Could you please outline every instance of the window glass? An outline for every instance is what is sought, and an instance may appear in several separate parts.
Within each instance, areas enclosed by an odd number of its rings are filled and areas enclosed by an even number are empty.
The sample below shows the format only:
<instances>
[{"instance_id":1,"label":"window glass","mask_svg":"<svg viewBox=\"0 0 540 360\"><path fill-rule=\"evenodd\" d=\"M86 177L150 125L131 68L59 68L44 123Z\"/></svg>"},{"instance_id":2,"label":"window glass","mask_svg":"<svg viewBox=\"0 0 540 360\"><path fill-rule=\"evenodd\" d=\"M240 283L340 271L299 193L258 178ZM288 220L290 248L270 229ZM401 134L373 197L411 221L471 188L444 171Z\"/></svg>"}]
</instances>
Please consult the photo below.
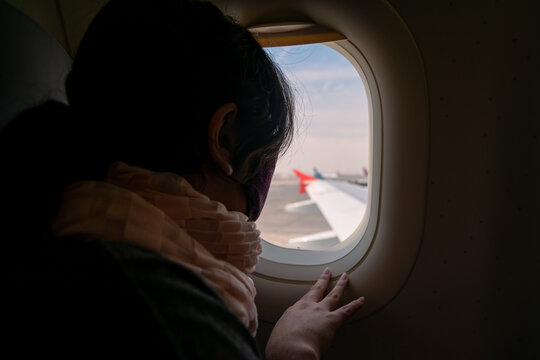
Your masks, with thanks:
<instances>
[{"instance_id":1,"label":"window glass","mask_svg":"<svg viewBox=\"0 0 540 360\"><path fill-rule=\"evenodd\" d=\"M278 162L266 204L258 223L264 239L276 245L293 248L316 249L328 248L345 240L359 225L366 208L369 154L369 110L365 87L355 67L339 52L322 44L265 48L287 77L296 95L296 136L290 149Z\"/></svg>"}]
</instances>

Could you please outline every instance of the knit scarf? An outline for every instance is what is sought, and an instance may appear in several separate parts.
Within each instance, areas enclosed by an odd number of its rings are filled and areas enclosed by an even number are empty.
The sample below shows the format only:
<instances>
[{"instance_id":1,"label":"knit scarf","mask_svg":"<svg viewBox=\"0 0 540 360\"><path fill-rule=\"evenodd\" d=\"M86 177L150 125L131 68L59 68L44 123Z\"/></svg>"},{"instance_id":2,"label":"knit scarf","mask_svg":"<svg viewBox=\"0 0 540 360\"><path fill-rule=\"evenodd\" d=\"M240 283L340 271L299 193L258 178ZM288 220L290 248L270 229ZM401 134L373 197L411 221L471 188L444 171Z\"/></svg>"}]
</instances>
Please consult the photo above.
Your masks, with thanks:
<instances>
[{"instance_id":1,"label":"knit scarf","mask_svg":"<svg viewBox=\"0 0 540 360\"><path fill-rule=\"evenodd\" d=\"M116 162L111 168L105 182L87 181L73 183L66 188L61 201L59 212L52 225L53 236L84 235L105 241L129 243L155 252L192 270L216 291L233 313L255 334L257 327L257 313L254 301L256 292L252 279L246 275L254 271L261 250L260 231L256 229L255 223L247 221L247 216L239 212L228 211L225 206L196 191L184 178L172 173L158 173Z\"/></svg>"}]
</instances>

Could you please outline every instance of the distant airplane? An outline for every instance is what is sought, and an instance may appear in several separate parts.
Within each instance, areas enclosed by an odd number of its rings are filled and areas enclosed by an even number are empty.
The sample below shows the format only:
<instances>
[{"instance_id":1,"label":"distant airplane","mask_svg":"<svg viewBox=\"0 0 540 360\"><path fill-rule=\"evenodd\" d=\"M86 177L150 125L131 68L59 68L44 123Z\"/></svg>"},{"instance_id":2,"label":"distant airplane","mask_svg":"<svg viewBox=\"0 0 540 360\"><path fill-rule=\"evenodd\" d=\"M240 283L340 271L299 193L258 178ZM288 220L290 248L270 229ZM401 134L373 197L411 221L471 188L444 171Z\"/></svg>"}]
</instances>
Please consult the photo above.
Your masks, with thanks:
<instances>
[{"instance_id":1,"label":"distant airplane","mask_svg":"<svg viewBox=\"0 0 540 360\"><path fill-rule=\"evenodd\" d=\"M295 169L293 171L299 179L299 192L302 194L307 193L311 199L289 204L284 208L289 212L302 213L313 213L320 211L327 221L332 230L312 234L305 236L293 238L288 241L290 245L305 249L320 249L327 248L345 240L352 234L359 224L365 212L367 200L367 189L363 187L343 181L312 177Z\"/></svg>"},{"instance_id":2,"label":"distant airplane","mask_svg":"<svg viewBox=\"0 0 540 360\"><path fill-rule=\"evenodd\" d=\"M320 179L337 179L339 175L338 174L340 173L326 173L324 174L319 171L316 167L313 168L314 176L315 178Z\"/></svg>"},{"instance_id":3,"label":"distant airplane","mask_svg":"<svg viewBox=\"0 0 540 360\"><path fill-rule=\"evenodd\" d=\"M324 179L327 177L325 176L321 173L320 173L316 167L313 168L314 176L315 178L320 179Z\"/></svg>"},{"instance_id":4,"label":"distant airplane","mask_svg":"<svg viewBox=\"0 0 540 360\"><path fill-rule=\"evenodd\" d=\"M362 174L342 174L338 171L337 173L325 174L321 173L315 166L313 169L315 179L328 180L333 180L346 181L350 183L363 186L367 186L368 182L368 171L366 167L362 167Z\"/></svg>"}]
</instances>

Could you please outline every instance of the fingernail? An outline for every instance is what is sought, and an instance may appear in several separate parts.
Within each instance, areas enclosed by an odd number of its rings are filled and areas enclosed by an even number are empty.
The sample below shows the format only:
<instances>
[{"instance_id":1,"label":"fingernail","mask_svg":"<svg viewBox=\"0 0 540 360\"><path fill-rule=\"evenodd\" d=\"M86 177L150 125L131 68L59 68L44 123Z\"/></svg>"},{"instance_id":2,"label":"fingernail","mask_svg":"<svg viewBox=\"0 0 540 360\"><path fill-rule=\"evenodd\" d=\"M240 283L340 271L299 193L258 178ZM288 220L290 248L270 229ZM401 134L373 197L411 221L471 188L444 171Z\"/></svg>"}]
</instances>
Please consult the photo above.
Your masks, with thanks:
<instances>
[{"instance_id":1,"label":"fingernail","mask_svg":"<svg viewBox=\"0 0 540 360\"><path fill-rule=\"evenodd\" d=\"M366 303L365 302L365 298L364 296L360 296L362 297L358 298L358 302L360 302L362 304Z\"/></svg>"},{"instance_id":2,"label":"fingernail","mask_svg":"<svg viewBox=\"0 0 540 360\"><path fill-rule=\"evenodd\" d=\"M346 280L348 276L346 272L345 272L341 275L340 280L342 281Z\"/></svg>"},{"instance_id":3,"label":"fingernail","mask_svg":"<svg viewBox=\"0 0 540 360\"><path fill-rule=\"evenodd\" d=\"M330 269L328 267L324 270L323 274L326 275L330 274Z\"/></svg>"}]
</instances>

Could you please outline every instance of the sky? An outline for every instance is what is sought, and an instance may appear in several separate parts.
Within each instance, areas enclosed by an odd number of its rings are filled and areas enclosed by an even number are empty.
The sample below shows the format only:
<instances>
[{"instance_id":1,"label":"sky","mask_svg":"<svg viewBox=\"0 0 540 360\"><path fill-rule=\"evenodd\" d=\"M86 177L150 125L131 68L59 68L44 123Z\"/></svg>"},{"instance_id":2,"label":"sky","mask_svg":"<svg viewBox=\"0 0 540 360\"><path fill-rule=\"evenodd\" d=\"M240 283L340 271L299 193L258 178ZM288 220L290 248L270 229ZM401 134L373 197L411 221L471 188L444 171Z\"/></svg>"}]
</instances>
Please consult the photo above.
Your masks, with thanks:
<instances>
[{"instance_id":1,"label":"sky","mask_svg":"<svg viewBox=\"0 0 540 360\"><path fill-rule=\"evenodd\" d=\"M291 175L293 167L312 175L314 166L321 172L329 174L340 172L344 174L362 174L362 167L368 167L369 130L369 114L366 92L360 76L351 63L337 51L321 44L269 48L265 49L280 67L289 80L295 94L297 133L290 150L277 162L276 176Z\"/></svg>"}]
</instances>

